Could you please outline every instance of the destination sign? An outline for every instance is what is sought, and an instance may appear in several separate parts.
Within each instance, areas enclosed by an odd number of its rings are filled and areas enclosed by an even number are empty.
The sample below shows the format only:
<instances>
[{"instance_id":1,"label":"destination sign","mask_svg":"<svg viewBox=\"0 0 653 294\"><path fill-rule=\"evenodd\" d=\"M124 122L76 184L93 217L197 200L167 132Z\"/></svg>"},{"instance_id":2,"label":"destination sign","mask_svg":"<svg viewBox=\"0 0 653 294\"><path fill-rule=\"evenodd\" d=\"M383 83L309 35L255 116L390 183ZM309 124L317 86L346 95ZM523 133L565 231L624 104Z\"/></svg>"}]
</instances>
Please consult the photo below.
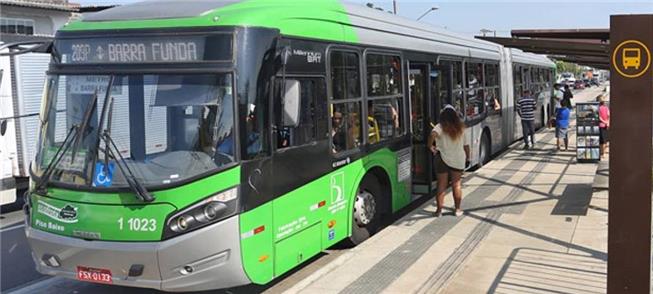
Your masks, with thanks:
<instances>
[{"instance_id":1,"label":"destination sign","mask_svg":"<svg viewBox=\"0 0 653 294\"><path fill-rule=\"evenodd\" d=\"M57 51L61 56L61 62L67 64L100 64L115 63L119 64L140 63L171 63L194 62L209 60L231 60L232 42L232 36L226 35L202 36L195 36L145 37L101 38L79 39L70 40L66 39L56 41ZM205 54L207 43L219 45L217 49L209 54Z\"/></svg>"}]
</instances>

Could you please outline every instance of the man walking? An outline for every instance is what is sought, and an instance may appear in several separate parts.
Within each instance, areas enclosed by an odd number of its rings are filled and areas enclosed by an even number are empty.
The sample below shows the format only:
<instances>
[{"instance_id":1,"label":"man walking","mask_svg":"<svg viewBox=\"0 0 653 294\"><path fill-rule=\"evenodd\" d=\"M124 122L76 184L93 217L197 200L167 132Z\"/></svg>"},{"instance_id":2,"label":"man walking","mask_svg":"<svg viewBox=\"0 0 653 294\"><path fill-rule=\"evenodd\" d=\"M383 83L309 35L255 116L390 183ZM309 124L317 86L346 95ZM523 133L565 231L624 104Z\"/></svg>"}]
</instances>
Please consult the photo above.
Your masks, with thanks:
<instances>
[{"instance_id":1,"label":"man walking","mask_svg":"<svg viewBox=\"0 0 653 294\"><path fill-rule=\"evenodd\" d=\"M525 141L524 149L534 148L535 141L534 132L535 134L534 126L536 103L536 101L532 98L530 90L526 89L523 93L523 96L519 99L517 107L518 113L521 118L523 133L524 143ZM530 146L529 143L529 136L530 138Z\"/></svg>"}]
</instances>

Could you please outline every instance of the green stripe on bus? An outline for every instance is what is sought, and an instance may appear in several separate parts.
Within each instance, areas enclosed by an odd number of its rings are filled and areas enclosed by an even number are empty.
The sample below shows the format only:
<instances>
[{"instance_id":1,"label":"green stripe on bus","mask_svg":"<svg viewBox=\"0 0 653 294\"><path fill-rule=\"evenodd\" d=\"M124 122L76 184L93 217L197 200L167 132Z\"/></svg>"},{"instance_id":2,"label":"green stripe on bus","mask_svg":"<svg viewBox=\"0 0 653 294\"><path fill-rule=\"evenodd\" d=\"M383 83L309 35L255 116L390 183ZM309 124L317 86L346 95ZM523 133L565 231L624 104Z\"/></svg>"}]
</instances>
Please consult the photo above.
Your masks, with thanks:
<instances>
[{"instance_id":1,"label":"green stripe on bus","mask_svg":"<svg viewBox=\"0 0 653 294\"><path fill-rule=\"evenodd\" d=\"M137 20L121 21L101 21L93 22L75 21L62 28L62 31L138 29L193 27L231 26L253 26L279 29L282 35L305 37L327 40L356 43L358 39L344 7L340 1L336 0L303 1L283 0L249 0L223 7L195 17L166 19Z\"/></svg>"}]
</instances>

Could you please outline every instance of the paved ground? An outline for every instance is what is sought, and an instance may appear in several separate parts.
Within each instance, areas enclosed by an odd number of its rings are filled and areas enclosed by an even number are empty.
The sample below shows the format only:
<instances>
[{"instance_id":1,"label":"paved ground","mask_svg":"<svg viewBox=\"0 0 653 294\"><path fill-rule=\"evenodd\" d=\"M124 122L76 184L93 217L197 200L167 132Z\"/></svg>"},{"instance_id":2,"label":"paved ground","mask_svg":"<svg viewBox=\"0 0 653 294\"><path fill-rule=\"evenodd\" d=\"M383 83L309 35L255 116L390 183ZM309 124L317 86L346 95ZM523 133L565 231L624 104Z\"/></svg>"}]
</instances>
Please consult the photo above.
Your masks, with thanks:
<instances>
[{"instance_id":1,"label":"paved ground","mask_svg":"<svg viewBox=\"0 0 653 294\"><path fill-rule=\"evenodd\" d=\"M592 185L597 164L576 164L574 151L554 152L553 130L545 130L537 135L539 143L534 151L511 149L483 168L465 176L463 208L467 211L462 218L449 214L437 219L432 217L433 203L416 204L399 214L397 221L366 242L353 249L329 250L298 269L265 286L248 286L209 293L261 293L458 293L605 293L607 226L607 191L592 194ZM85 283L61 278L44 277L35 272L20 222L22 215L21 211L5 215L1 225L2 251L2 293L9 289L16 293L161 293L156 291ZM576 101L592 100L601 90L594 88L576 93ZM572 131L571 142L576 142ZM453 200L447 195L449 205Z\"/></svg>"},{"instance_id":2,"label":"paved ground","mask_svg":"<svg viewBox=\"0 0 653 294\"><path fill-rule=\"evenodd\" d=\"M288 293L543 293L605 293L607 250L607 191L593 194L592 186L597 164L576 164L575 151L555 152L555 139L552 129L538 133L538 144L535 150L524 151L517 149L510 150L479 171L465 177L463 208L467 211L463 217L456 217L450 214L440 218L433 218L434 204L428 203L398 221L360 246L344 254L327 266L295 285ZM578 93L576 101L592 100L598 93L598 88ZM447 201L450 205L453 201L448 195ZM576 142L572 131L571 142Z\"/></svg>"}]
</instances>

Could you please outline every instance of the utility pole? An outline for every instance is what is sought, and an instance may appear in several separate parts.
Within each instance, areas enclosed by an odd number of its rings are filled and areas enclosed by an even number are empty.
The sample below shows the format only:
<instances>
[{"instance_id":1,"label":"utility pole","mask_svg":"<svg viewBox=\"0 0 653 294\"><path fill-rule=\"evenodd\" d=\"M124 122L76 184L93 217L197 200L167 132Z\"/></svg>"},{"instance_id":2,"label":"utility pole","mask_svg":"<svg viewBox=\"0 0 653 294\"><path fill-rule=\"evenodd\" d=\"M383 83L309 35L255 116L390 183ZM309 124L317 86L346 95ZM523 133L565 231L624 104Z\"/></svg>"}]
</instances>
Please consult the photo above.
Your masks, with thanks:
<instances>
[{"instance_id":1,"label":"utility pole","mask_svg":"<svg viewBox=\"0 0 653 294\"><path fill-rule=\"evenodd\" d=\"M438 10L439 8L440 7L434 6L430 8L419 17L416 20L418 21L424 17L425 16L432 11Z\"/></svg>"},{"instance_id":2,"label":"utility pole","mask_svg":"<svg viewBox=\"0 0 653 294\"><path fill-rule=\"evenodd\" d=\"M393 11L396 16L397 13L397 5L396 0L393 0Z\"/></svg>"}]
</instances>

